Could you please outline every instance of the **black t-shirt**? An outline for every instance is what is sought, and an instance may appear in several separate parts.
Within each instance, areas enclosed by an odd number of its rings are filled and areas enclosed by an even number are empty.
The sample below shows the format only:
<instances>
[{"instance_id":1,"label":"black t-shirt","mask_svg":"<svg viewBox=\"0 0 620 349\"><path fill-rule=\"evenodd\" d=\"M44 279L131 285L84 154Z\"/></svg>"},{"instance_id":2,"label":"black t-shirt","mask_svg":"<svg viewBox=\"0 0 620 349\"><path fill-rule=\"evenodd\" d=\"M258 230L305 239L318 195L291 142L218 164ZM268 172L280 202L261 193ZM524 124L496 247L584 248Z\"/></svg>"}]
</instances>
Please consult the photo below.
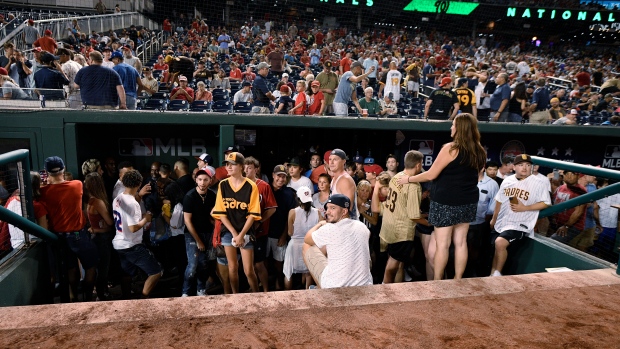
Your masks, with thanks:
<instances>
[{"instance_id":1,"label":"black t-shirt","mask_svg":"<svg viewBox=\"0 0 620 349\"><path fill-rule=\"evenodd\" d=\"M273 192L277 205L276 210L269 220L269 231L268 236L271 238L275 238L279 239L288 223L288 217L289 211L297 206L295 191L289 187L283 187L277 190L272 187Z\"/></svg>"},{"instance_id":2,"label":"black t-shirt","mask_svg":"<svg viewBox=\"0 0 620 349\"><path fill-rule=\"evenodd\" d=\"M280 108L278 107L282 104L284 104L284 106L280 112L278 113L281 114L288 114L288 113L295 105L295 101L289 96L281 96L277 104L276 108Z\"/></svg>"},{"instance_id":3,"label":"black t-shirt","mask_svg":"<svg viewBox=\"0 0 620 349\"><path fill-rule=\"evenodd\" d=\"M7 67L5 66L9 63L9 59L5 56L0 56L0 67Z\"/></svg>"},{"instance_id":4,"label":"black t-shirt","mask_svg":"<svg viewBox=\"0 0 620 349\"><path fill-rule=\"evenodd\" d=\"M213 233L213 225L211 222L211 211L215 205L216 195L212 191L208 190L204 196L204 201L200 194L194 188L188 192L184 198L183 203L183 209L184 213L192 213L191 221L197 233L203 233L209 235ZM187 226L184 232L189 233Z\"/></svg>"},{"instance_id":5,"label":"black t-shirt","mask_svg":"<svg viewBox=\"0 0 620 349\"><path fill-rule=\"evenodd\" d=\"M432 105L430 107L428 115L429 119L435 119L446 120L449 118L451 109L452 109L455 103L458 103L457 94L453 91L440 88L433 91L429 97L429 99L433 101Z\"/></svg>"},{"instance_id":6,"label":"black t-shirt","mask_svg":"<svg viewBox=\"0 0 620 349\"><path fill-rule=\"evenodd\" d=\"M456 88L455 91L460 105L459 110L464 113L473 113L473 106L472 101L475 105L475 95L473 91L468 88Z\"/></svg>"},{"instance_id":7,"label":"black t-shirt","mask_svg":"<svg viewBox=\"0 0 620 349\"><path fill-rule=\"evenodd\" d=\"M186 195L189 191L190 191L195 188L195 183L191 176L192 175L187 174L178 178L177 183L181 188Z\"/></svg>"}]
</instances>

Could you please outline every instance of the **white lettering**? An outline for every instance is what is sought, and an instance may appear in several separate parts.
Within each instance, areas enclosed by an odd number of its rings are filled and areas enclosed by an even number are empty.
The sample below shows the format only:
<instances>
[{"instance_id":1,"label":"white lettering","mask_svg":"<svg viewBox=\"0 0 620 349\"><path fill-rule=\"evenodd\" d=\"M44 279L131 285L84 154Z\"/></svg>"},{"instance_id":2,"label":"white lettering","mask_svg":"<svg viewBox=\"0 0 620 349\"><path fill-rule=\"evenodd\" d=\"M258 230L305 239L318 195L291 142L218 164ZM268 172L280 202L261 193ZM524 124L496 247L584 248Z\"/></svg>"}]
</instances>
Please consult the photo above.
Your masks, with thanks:
<instances>
[{"instance_id":1,"label":"white lettering","mask_svg":"<svg viewBox=\"0 0 620 349\"><path fill-rule=\"evenodd\" d=\"M425 156L424 159L424 167L429 167L433 164L433 160L432 156Z\"/></svg>"},{"instance_id":2,"label":"white lettering","mask_svg":"<svg viewBox=\"0 0 620 349\"><path fill-rule=\"evenodd\" d=\"M182 150L182 144L181 139L177 139L177 152L178 156L189 156L190 154L190 152Z\"/></svg>"},{"instance_id":3,"label":"white lettering","mask_svg":"<svg viewBox=\"0 0 620 349\"><path fill-rule=\"evenodd\" d=\"M166 154L170 151L172 156L175 156L174 139L170 139L167 144L164 144L159 138L155 138L155 154L156 156L160 156L162 154Z\"/></svg>"},{"instance_id":4,"label":"white lettering","mask_svg":"<svg viewBox=\"0 0 620 349\"><path fill-rule=\"evenodd\" d=\"M620 159L604 159L602 165L602 167L607 168L620 168Z\"/></svg>"},{"instance_id":5,"label":"white lettering","mask_svg":"<svg viewBox=\"0 0 620 349\"><path fill-rule=\"evenodd\" d=\"M206 149L204 140L202 139L192 139L192 148L191 152L192 152L191 156L199 156L203 153L206 153Z\"/></svg>"}]
</instances>

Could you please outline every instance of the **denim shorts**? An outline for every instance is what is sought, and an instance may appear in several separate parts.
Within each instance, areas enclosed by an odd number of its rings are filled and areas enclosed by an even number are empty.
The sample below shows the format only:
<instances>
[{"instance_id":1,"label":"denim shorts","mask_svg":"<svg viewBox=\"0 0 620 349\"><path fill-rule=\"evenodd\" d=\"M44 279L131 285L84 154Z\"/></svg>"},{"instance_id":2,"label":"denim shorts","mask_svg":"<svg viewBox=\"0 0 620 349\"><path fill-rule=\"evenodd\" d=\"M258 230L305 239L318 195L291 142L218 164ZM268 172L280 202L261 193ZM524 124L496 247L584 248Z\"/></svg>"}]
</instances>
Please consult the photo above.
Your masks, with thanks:
<instances>
[{"instance_id":1,"label":"denim shorts","mask_svg":"<svg viewBox=\"0 0 620 349\"><path fill-rule=\"evenodd\" d=\"M232 233L228 232L226 232L222 235L221 236L221 244L224 246L232 247L232 237L233 239ZM241 248L246 249L252 249L253 247L253 242L251 241L249 241L246 245Z\"/></svg>"},{"instance_id":2,"label":"denim shorts","mask_svg":"<svg viewBox=\"0 0 620 349\"><path fill-rule=\"evenodd\" d=\"M139 244L129 248L116 250L120 258L122 270L134 277L140 268L142 270L149 276L161 273L162 269L160 263L155 258L151 251L143 244Z\"/></svg>"}]
</instances>

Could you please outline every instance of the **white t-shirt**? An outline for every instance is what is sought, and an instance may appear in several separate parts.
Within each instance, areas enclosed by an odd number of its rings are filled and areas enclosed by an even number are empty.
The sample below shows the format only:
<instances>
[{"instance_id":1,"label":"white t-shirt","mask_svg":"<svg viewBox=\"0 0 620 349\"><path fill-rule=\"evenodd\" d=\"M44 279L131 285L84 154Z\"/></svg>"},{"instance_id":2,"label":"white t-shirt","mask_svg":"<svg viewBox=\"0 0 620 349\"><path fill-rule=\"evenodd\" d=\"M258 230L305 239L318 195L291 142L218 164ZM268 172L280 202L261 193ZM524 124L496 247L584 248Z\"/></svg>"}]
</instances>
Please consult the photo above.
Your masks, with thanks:
<instances>
[{"instance_id":1,"label":"white t-shirt","mask_svg":"<svg viewBox=\"0 0 620 349\"><path fill-rule=\"evenodd\" d=\"M184 234L185 224L184 220L183 207L181 203L177 203L174 208L170 220L170 226L171 236L176 236Z\"/></svg>"},{"instance_id":2,"label":"white t-shirt","mask_svg":"<svg viewBox=\"0 0 620 349\"><path fill-rule=\"evenodd\" d=\"M372 278L370 270L370 256L368 244L370 233L368 229L362 222L352 219L345 219L333 224L327 224L312 233L312 238L317 247L321 248L325 246L327 251L327 265L322 274L320 283L322 288L333 288L340 287L372 285Z\"/></svg>"},{"instance_id":3,"label":"white t-shirt","mask_svg":"<svg viewBox=\"0 0 620 349\"><path fill-rule=\"evenodd\" d=\"M384 95L388 95L391 91L393 94L393 101L400 101L400 86L402 75L398 70L389 70L386 74L386 82L383 93Z\"/></svg>"},{"instance_id":4,"label":"white t-shirt","mask_svg":"<svg viewBox=\"0 0 620 349\"><path fill-rule=\"evenodd\" d=\"M113 200L113 212L116 234L112 241L113 247L118 250L130 248L142 242L143 229L142 228L137 231L132 233L129 228L129 226L137 225L140 221L142 217L141 209L139 204L133 196L123 193L122 193Z\"/></svg>"},{"instance_id":5,"label":"white t-shirt","mask_svg":"<svg viewBox=\"0 0 620 349\"><path fill-rule=\"evenodd\" d=\"M601 226L605 228L613 228L617 227L618 215L619 210L611 207L613 205L620 205L620 194L615 194L596 201L599 206L599 215Z\"/></svg>"},{"instance_id":6,"label":"white t-shirt","mask_svg":"<svg viewBox=\"0 0 620 349\"><path fill-rule=\"evenodd\" d=\"M314 186L310 179L309 178L302 175L296 182L291 176L291 178L287 186L295 190L296 191L299 187L303 186L307 186L310 190L311 192L311 196L314 192Z\"/></svg>"},{"instance_id":7,"label":"white t-shirt","mask_svg":"<svg viewBox=\"0 0 620 349\"><path fill-rule=\"evenodd\" d=\"M535 176L531 175L524 179L519 180L514 174L505 178L501 185L497 194L495 200L501 203L501 206L494 229L500 233L507 230L515 230L529 233L530 237L533 236L533 230L539 215L539 211L535 211L513 212L510 207L509 199L514 196L525 205L532 205L536 203L543 202L550 206L551 205L550 194L543 183Z\"/></svg>"}]
</instances>

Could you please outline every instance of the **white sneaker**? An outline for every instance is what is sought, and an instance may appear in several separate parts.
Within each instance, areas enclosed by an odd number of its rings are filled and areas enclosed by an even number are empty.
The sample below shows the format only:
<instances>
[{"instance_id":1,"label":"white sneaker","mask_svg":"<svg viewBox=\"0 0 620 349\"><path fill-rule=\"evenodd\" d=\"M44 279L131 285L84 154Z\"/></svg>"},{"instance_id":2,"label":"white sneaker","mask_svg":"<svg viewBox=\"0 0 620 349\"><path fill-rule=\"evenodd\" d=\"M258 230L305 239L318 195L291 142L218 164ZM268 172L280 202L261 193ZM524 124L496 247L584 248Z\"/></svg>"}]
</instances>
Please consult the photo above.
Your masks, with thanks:
<instances>
[{"instance_id":1,"label":"white sneaker","mask_svg":"<svg viewBox=\"0 0 620 349\"><path fill-rule=\"evenodd\" d=\"M207 295L206 290L198 290L197 292L197 296L205 296Z\"/></svg>"},{"instance_id":2,"label":"white sneaker","mask_svg":"<svg viewBox=\"0 0 620 349\"><path fill-rule=\"evenodd\" d=\"M181 298L182 297L183 298L188 297L188 294L182 294Z\"/></svg>"}]
</instances>

